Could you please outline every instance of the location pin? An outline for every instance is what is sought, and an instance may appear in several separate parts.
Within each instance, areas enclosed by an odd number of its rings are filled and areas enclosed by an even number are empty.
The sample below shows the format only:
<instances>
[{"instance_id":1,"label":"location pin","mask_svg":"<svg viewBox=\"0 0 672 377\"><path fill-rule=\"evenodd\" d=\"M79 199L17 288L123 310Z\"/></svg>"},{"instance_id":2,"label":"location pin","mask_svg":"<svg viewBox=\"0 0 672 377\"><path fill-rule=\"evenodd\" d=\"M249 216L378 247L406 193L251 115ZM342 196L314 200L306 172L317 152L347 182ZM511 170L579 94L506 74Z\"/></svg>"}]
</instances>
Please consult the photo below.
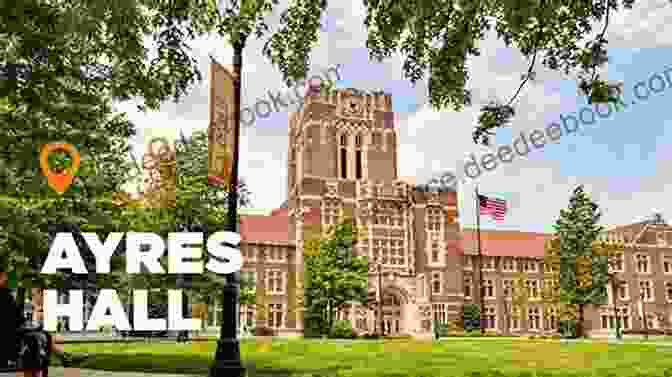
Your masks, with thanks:
<instances>
[{"instance_id":1,"label":"location pin","mask_svg":"<svg viewBox=\"0 0 672 377\"><path fill-rule=\"evenodd\" d=\"M54 190L60 194L63 194L72 183L75 175L80 165L80 154L73 145L65 143L50 143L43 146L40 155L40 163L43 174L47 177L49 186ZM59 173L52 172L49 166L48 159L50 152L62 150L68 153L72 159L72 166Z\"/></svg>"}]
</instances>

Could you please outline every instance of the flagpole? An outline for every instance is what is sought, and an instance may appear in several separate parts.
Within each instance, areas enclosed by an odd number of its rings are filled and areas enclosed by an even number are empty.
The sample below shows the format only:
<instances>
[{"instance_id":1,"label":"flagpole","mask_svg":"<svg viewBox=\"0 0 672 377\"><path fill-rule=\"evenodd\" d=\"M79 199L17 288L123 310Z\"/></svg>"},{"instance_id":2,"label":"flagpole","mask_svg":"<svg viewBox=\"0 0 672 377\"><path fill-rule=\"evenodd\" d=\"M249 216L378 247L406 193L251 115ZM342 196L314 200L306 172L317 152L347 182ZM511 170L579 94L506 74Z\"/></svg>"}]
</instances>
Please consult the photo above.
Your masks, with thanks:
<instances>
[{"instance_id":1,"label":"flagpole","mask_svg":"<svg viewBox=\"0 0 672 377\"><path fill-rule=\"evenodd\" d=\"M479 286L478 291L480 306L480 322L481 334L485 334L484 312L485 313L484 303L482 267L482 254L481 243L480 220L480 197L478 189L478 185L476 185L475 190L476 211L477 227L477 236L478 258L478 276Z\"/></svg>"}]
</instances>

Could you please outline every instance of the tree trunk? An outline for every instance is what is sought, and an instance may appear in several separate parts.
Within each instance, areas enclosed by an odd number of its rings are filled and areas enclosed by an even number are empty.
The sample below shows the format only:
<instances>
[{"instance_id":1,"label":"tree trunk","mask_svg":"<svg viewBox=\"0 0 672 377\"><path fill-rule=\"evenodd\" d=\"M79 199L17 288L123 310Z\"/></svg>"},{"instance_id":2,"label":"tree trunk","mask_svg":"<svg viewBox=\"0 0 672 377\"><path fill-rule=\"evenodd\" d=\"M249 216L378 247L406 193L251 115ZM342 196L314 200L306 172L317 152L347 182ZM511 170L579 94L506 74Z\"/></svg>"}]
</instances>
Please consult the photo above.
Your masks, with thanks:
<instances>
[{"instance_id":1,"label":"tree trunk","mask_svg":"<svg viewBox=\"0 0 672 377\"><path fill-rule=\"evenodd\" d=\"M580 304L578 307L579 313L578 312L579 316L577 323L577 337L582 338L584 337L584 304Z\"/></svg>"}]
</instances>

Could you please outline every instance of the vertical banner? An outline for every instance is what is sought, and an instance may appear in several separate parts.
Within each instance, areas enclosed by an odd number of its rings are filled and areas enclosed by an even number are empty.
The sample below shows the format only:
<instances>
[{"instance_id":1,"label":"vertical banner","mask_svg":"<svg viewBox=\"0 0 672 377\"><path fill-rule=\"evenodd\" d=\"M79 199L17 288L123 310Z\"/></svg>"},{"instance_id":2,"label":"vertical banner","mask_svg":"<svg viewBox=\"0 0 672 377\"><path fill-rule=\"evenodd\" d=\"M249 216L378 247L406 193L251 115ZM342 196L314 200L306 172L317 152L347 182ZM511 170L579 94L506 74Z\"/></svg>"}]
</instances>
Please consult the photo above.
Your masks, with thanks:
<instances>
[{"instance_id":1,"label":"vertical banner","mask_svg":"<svg viewBox=\"0 0 672 377\"><path fill-rule=\"evenodd\" d=\"M232 72L222 65L214 62L210 64L209 89L208 164L208 179L211 184L222 185L229 191L235 183L230 181L233 163L234 139L234 111L238 111L234 107L234 77Z\"/></svg>"}]
</instances>

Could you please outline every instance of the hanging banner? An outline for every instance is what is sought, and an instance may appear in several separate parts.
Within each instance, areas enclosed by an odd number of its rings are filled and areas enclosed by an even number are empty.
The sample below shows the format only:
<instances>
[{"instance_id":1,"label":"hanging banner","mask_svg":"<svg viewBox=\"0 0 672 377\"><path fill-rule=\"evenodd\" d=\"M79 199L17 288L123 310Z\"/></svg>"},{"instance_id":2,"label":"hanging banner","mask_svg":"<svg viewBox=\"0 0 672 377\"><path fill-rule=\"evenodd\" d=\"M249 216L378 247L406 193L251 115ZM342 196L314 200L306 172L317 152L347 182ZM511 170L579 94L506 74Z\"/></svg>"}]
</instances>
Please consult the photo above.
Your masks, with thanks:
<instances>
[{"instance_id":1,"label":"hanging banner","mask_svg":"<svg viewBox=\"0 0 672 377\"><path fill-rule=\"evenodd\" d=\"M208 152L208 179L211 184L222 185L229 191L234 184L231 180L231 172L233 164L234 138L235 138L234 111L236 111L234 104L234 77L232 72L224 66L214 62L210 64L209 89L209 115L208 138L209 143Z\"/></svg>"}]
</instances>

